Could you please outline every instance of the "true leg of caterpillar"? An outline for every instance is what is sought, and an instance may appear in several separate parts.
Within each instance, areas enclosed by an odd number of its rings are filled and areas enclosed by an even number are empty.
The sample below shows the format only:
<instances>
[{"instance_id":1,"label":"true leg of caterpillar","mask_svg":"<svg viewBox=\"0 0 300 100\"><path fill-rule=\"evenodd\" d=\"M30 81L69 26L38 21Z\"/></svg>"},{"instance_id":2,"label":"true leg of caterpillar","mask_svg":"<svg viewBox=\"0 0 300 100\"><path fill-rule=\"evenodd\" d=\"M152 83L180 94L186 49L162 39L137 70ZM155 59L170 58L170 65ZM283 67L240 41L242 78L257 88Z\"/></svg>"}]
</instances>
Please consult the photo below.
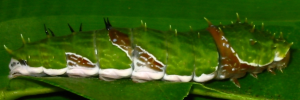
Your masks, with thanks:
<instances>
[{"instance_id":1,"label":"true leg of caterpillar","mask_svg":"<svg viewBox=\"0 0 300 100\"><path fill-rule=\"evenodd\" d=\"M252 73L250 73L250 75L257 79L258 78L256 74Z\"/></svg>"},{"instance_id":2,"label":"true leg of caterpillar","mask_svg":"<svg viewBox=\"0 0 300 100\"><path fill-rule=\"evenodd\" d=\"M289 62L290 56L290 51L288 51L285 56L285 57L278 61L275 61L267 66L267 71L268 71L274 75L276 75L276 73L272 70L276 68L277 69L282 72L283 72L282 69L286 67Z\"/></svg>"},{"instance_id":3,"label":"true leg of caterpillar","mask_svg":"<svg viewBox=\"0 0 300 100\"><path fill-rule=\"evenodd\" d=\"M286 67L287 67L288 64L290 59L290 51L288 51L284 58L280 61L278 63L276 68L278 69L283 73L282 69Z\"/></svg>"},{"instance_id":4,"label":"true leg of caterpillar","mask_svg":"<svg viewBox=\"0 0 300 100\"><path fill-rule=\"evenodd\" d=\"M267 70L274 75L276 75L276 73L271 69L273 68L268 68Z\"/></svg>"},{"instance_id":5,"label":"true leg of caterpillar","mask_svg":"<svg viewBox=\"0 0 300 100\"><path fill-rule=\"evenodd\" d=\"M239 88L241 88L240 83L239 83L237 78L231 78L230 80Z\"/></svg>"}]
</instances>

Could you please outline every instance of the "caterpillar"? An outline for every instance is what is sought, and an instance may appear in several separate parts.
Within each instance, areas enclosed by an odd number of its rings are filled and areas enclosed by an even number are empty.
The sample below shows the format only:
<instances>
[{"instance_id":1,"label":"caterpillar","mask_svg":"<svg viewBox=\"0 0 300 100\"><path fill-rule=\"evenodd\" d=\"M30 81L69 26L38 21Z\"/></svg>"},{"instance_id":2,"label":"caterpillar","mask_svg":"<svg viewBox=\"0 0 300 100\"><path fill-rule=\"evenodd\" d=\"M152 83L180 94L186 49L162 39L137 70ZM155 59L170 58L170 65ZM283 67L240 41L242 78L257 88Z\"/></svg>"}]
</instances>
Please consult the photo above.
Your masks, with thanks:
<instances>
[{"instance_id":1,"label":"caterpillar","mask_svg":"<svg viewBox=\"0 0 300 100\"><path fill-rule=\"evenodd\" d=\"M107 17L104 21L106 27L105 29L89 31L82 31L82 25L81 23L79 32L75 32L72 27L68 24L72 33L70 35L57 37L49 28L44 27L47 38L34 42L25 41L22 35L23 46L16 50L12 50L4 45L5 50L12 56L9 66L10 70L9 77L12 78L22 75L35 76L54 76L67 75L70 77L90 77L98 75L100 79L110 81L122 78L131 78L136 82L143 82L153 80L160 80L176 82L188 82L192 81L199 82L206 82L215 79L219 80L224 79L230 79L237 87L241 87L237 79L243 77L246 73L250 73L253 77L257 77L257 74L265 70L275 74L274 69L281 70L287 66L290 56L290 48L294 42L289 43L285 40L282 35L278 38L263 29L263 25L261 30L256 29L254 25L248 23L247 19L242 23L237 13L237 21L229 25L213 25L207 18L203 18L208 22L208 28L204 29L187 32L179 32L171 30L170 25L170 31L161 31L148 28L146 24L142 22L142 27L128 29L126 28L113 28Z\"/></svg>"}]
</instances>

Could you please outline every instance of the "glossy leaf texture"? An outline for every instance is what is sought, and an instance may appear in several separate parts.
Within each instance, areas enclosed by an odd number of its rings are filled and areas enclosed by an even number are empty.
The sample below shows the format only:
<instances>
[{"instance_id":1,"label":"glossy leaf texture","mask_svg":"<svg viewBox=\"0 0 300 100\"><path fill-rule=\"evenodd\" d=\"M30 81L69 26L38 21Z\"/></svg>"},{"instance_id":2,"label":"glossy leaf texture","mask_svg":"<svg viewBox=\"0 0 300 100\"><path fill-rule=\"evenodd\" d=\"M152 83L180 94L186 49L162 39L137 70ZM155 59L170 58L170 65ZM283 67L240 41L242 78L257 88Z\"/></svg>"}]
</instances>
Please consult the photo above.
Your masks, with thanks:
<instances>
[{"instance_id":1,"label":"glossy leaf texture","mask_svg":"<svg viewBox=\"0 0 300 100\"><path fill-rule=\"evenodd\" d=\"M57 92L64 91L63 89L50 85L46 83L34 80L21 78L16 78L11 80L10 79L9 85L7 87L0 90L0 100L5 99L9 100L16 99L26 96L42 94L45 94Z\"/></svg>"},{"instance_id":2,"label":"glossy leaf texture","mask_svg":"<svg viewBox=\"0 0 300 100\"><path fill-rule=\"evenodd\" d=\"M139 84L131 82L131 80L119 80L111 82L106 82L93 78L71 78L49 77L45 78L23 77L17 79L9 80L7 76L9 72L8 65L10 57L4 49L0 49L1 58L0 61L0 85L1 93L9 93L5 90L11 89L20 91L30 89L56 89L58 87L84 97L91 99L96 99L101 96L107 98L115 98L118 96L125 99L133 98L142 96L161 97L160 99L174 99L172 98L181 99L190 93L188 99L201 99L209 97L231 99L239 99L243 98L252 99L299 99L300 87L298 80L300 76L298 60L300 56L300 46L299 42L300 34L300 17L298 8L299 1L295 0L284 1L260 0L242 1L238 0L226 1L202 1L198 0L182 1L166 0L162 1L156 0L147 1L135 0L125 1L121 0L93 1L85 2L81 0L75 0L71 1L63 0L41 1L28 1L16 0L12 1L4 0L0 2L0 45L5 45L12 49L17 49L23 44L19 34L23 34L26 40L37 41L46 38L43 28L44 23L58 36L66 35L71 33L68 28L67 23L71 24L75 30L79 30L80 23L83 23L83 30L85 31L105 28L102 18L108 16L113 26L130 28L140 26L140 19L147 23L148 28L168 31L170 24L175 29L182 32L189 31L191 26L193 30L206 28L207 24L203 18L204 17L208 18L213 24L219 24L221 21L223 25L229 24L236 19L235 13L238 12L242 21L246 16L249 22L253 22L259 30L262 21L265 25L264 29L267 29L273 33L283 32L284 37L290 42L293 42L291 60L289 66L283 70L283 73L276 71L276 75L266 72L258 74L258 80L248 75L238 81L241 83L241 88L235 87L229 80L213 81L206 83L202 85L189 83L173 83L157 81ZM128 89L126 94L125 90L121 91L124 86ZM160 89L160 92L152 92L156 89ZM140 91L144 91L144 95L139 95ZM109 93L101 95L100 91ZM43 99L52 98L45 95ZM106 96L104 96L113 93L117 96L112 95ZM95 98L90 95L98 95ZM173 95L179 94L178 98ZM106 89L110 87L115 89ZM63 100L68 98L59 98ZM25 82L27 86L23 86Z\"/></svg>"},{"instance_id":3,"label":"glossy leaf texture","mask_svg":"<svg viewBox=\"0 0 300 100\"><path fill-rule=\"evenodd\" d=\"M142 84L132 82L131 80L125 79L110 82L102 81L96 78L79 78L57 77L46 77L42 78L36 77L26 77L26 79L30 79L37 80L59 87L87 98L90 99L110 99L117 100L126 98L127 99L146 99L150 100L157 99L168 99L172 100L177 99L183 99L188 93L193 83L177 83L167 82L155 81L149 82Z\"/></svg>"}]
</instances>

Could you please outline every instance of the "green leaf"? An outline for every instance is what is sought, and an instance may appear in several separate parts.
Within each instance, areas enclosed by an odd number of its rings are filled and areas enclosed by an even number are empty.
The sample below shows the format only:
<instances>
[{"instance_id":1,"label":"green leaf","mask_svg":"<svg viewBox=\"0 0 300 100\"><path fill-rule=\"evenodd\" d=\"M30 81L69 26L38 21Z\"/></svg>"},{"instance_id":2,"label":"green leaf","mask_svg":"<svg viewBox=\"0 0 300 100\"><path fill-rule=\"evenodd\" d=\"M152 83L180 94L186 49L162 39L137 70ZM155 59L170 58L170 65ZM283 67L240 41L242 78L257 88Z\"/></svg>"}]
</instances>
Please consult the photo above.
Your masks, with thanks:
<instances>
[{"instance_id":1,"label":"green leaf","mask_svg":"<svg viewBox=\"0 0 300 100\"><path fill-rule=\"evenodd\" d=\"M41 82L33 80L28 79L24 79L17 78L10 80L9 85L7 87L0 90L0 99L5 99L10 100L19 98L25 96L33 95L44 94L56 92L63 91L63 90L57 87Z\"/></svg>"},{"instance_id":2,"label":"green leaf","mask_svg":"<svg viewBox=\"0 0 300 100\"><path fill-rule=\"evenodd\" d=\"M254 100L265 99L263 98L259 98L254 96L246 95L239 94L233 93L228 93L224 92L211 88L210 88L198 83L195 83L192 88L190 92L192 94L204 96L215 97L215 98L230 99L241 99Z\"/></svg>"},{"instance_id":3,"label":"green leaf","mask_svg":"<svg viewBox=\"0 0 300 100\"><path fill-rule=\"evenodd\" d=\"M224 93L232 95L238 95L244 97L255 97L267 99L299 99L300 87L298 80L300 75L298 58L300 55L299 32L300 34L300 11L298 5L300 2L296 0L277 1L271 0L259 0L243 1L239 0L223 1L203 1L198 0L182 1L166 0L162 1L154 0L149 1L137 0L124 1L122 0L108 0L102 1L96 0L87 2L80 0L66 1L68 0L34 1L10 0L0 1L0 45L4 44L11 49L16 49L22 46L20 35L21 33L27 39L29 36L31 41L37 41L46 38L43 28L44 23L58 36L70 34L67 23L71 24L75 30L79 30L75 26L83 22L83 31L92 30L104 28L102 17L109 17L113 26L120 27L138 27L141 19L146 22L148 27L161 30L168 30L170 24L179 31L188 31L190 25L195 30L207 27L206 22L201 18L205 17L211 20L215 24L222 22L223 25L228 24L232 21L236 20L235 13L238 12L241 18L247 17L249 22L254 21L254 24L259 24L264 21L265 28L277 33L281 31L289 42L293 42L291 60L289 66L285 69L283 74L276 70L276 76L266 72L258 75L258 79L253 78L249 75L239 80L241 84L241 88L237 88L228 80L216 81L212 81L204 84L207 88L218 91L213 93ZM0 88L4 89L9 83L7 76L9 72L8 65L10 57L4 49L0 49L1 58L0 61ZM196 94L193 86L191 93ZM106 82L107 85L117 83ZM201 96L200 99L208 97L206 96ZM138 86L135 82L131 85ZM68 89L74 93L75 90L71 89ZM45 83L53 83L50 80ZM55 83L57 87L61 83ZM98 89L101 86L93 86ZM214 97L220 97L213 95L207 95ZM75 93L82 94L80 91ZM198 90L204 89L200 87ZM158 93L153 96L160 95ZM122 83L124 80L120 80ZM132 96L136 96L134 93Z\"/></svg>"},{"instance_id":4,"label":"green leaf","mask_svg":"<svg viewBox=\"0 0 300 100\"><path fill-rule=\"evenodd\" d=\"M171 82L153 81L145 83L135 83L128 79L123 79L115 81L110 82L102 81L97 78L78 78L58 77L25 77L23 78L37 80L59 87L77 94L90 99L98 99L96 100L103 99L105 100L109 99L116 100L124 99L124 98L132 100L133 99L155 100L162 99L167 99L171 100L178 99L178 100L182 99L186 96L187 96L190 89L193 83L175 83Z\"/></svg>"}]
</instances>

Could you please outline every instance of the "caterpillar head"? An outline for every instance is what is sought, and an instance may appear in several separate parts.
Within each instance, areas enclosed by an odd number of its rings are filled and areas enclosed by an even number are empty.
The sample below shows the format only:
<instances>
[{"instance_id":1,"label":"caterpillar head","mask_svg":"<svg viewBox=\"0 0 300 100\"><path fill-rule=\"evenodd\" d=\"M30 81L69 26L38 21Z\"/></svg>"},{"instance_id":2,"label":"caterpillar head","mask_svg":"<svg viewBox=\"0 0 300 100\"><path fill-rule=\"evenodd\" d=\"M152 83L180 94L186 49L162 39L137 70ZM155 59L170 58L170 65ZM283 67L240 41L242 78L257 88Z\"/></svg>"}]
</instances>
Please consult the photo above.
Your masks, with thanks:
<instances>
[{"instance_id":1,"label":"caterpillar head","mask_svg":"<svg viewBox=\"0 0 300 100\"><path fill-rule=\"evenodd\" d=\"M275 52L274 63L273 65L272 64L268 67L271 68L276 68L282 72L283 72L282 69L288 66L286 65L289 63L290 55L290 48L293 44L293 42L291 43L286 42L284 39L280 38L281 39L275 39L274 48L275 48ZM274 65L276 66L272 66Z\"/></svg>"},{"instance_id":2,"label":"caterpillar head","mask_svg":"<svg viewBox=\"0 0 300 100\"><path fill-rule=\"evenodd\" d=\"M284 40L276 39L275 42L274 46L275 50L275 56L274 61L279 61L286 57L287 53L289 52L290 48L293 44L293 42L291 43L289 43Z\"/></svg>"}]
</instances>

